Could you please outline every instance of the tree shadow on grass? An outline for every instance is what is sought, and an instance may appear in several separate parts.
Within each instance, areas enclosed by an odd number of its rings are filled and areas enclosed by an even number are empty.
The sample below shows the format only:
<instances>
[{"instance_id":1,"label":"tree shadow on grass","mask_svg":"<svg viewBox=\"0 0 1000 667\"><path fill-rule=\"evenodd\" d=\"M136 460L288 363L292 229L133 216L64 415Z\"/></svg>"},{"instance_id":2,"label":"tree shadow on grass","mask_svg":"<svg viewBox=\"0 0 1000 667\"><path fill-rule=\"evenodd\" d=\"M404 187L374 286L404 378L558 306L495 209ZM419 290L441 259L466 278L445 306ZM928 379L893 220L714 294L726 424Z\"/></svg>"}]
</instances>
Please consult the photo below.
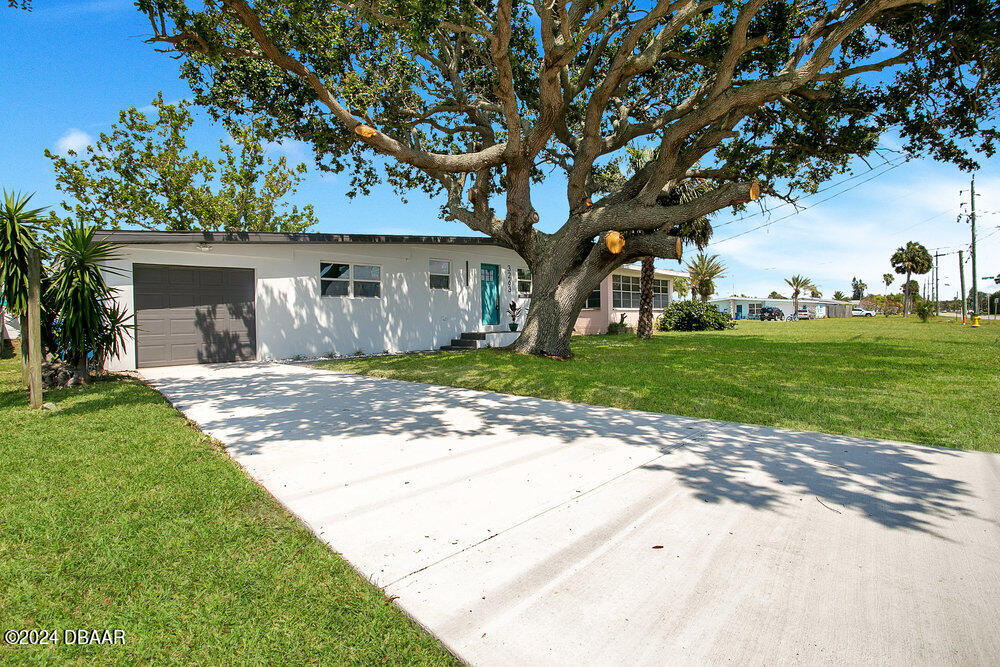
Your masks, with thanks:
<instances>
[{"instance_id":1,"label":"tree shadow on grass","mask_svg":"<svg viewBox=\"0 0 1000 667\"><path fill-rule=\"evenodd\" d=\"M249 367L238 364L206 369L202 378L164 376L153 383L180 409L198 408L191 416L239 456L259 454L272 441L281 441L284 455L300 446L330 443L329 456L342 457L348 466L352 457L366 457L368 447L400 447L400 452L419 451L431 439L446 438L453 457L482 445L484 435L520 440L543 436L568 446L595 447L595 438L647 450L649 461L682 445L699 456L703 462L674 468L661 459L646 466L664 473L664 484L681 483L706 502L731 501L765 511L780 511L787 497L783 489L811 495L832 506L856 509L879 525L935 533L935 525L957 516L971 516L972 489L962 480L943 474L943 463L956 456L980 456L941 449L812 433L783 432L768 428L464 390L283 365ZM557 468L548 469L539 458L538 476L566 474ZM468 476L489 475L493 470L471 465Z\"/></svg>"}]
</instances>

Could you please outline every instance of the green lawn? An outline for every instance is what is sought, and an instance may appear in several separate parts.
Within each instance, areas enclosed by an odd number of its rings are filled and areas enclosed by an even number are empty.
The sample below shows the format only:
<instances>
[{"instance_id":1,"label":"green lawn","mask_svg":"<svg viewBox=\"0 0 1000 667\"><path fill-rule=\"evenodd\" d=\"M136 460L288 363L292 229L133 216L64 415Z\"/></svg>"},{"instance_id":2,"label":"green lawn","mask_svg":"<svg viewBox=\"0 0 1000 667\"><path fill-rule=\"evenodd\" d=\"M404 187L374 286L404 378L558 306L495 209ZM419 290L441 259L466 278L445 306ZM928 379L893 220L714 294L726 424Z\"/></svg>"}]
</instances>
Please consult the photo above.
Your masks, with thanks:
<instances>
[{"instance_id":1,"label":"green lawn","mask_svg":"<svg viewBox=\"0 0 1000 667\"><path fill-rule=\"evenodd\" d=\"M0 629L122 629L127 636L124 646L31 648L0 643L0 663L81 661L207 664L278 663L455 663L449 654L284 510L155 392L137 381L99 382L87 387L46 393L58 411L28 411L15 360L0 360Z\"/></svg>"},{"instance_id":2,"label":"green lawn","mask_svg":"<svg viewBox=\"0 0 1000 667\"><path fill-rule=\"evenodd\" d=\"M321 367L378 376L594 404L724 420L1000 452L1000 323L986 323L978 329L962 326L952 318L941 318L924 324L912 317L907 319L882 317L791 322L740 321L736 329L727 332L657 333L651 341L640 341L631 335L574 337L574 358L566 362L523 356L492 349L322 362Z\"/></svg>"}]
</instances>

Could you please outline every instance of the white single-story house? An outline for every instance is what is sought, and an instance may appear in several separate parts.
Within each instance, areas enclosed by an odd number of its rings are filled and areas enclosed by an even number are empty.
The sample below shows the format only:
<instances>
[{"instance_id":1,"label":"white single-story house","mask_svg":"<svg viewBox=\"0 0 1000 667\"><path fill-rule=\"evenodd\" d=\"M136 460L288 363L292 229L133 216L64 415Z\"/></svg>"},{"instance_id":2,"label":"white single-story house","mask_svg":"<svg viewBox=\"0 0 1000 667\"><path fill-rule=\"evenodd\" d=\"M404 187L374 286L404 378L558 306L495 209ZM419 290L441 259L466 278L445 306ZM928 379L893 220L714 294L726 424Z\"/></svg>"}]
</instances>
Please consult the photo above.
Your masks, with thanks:
<instances>
[{"instance_id":1,"label":"white single-story house","mask_svg":"<svg viewBox=\"0 0 1000 667\"><path fill-rule=\"evenodd\" d=\"M516 324L522 325L533 287L526 263L509 247L487 237L200 232L102 231L100 235L118 245L117 258L107 266L106 278L126 312L135 314L135 338L127 341L124 353L108 362L109 370L124 370L165 365L363 354L507 345L517 337L506 309L512 300L522 309ZM640 266L632 265L616 269L592 293L578 319L576 333L603 333L624 314L629 325L637 324ZM654 275L654 312L660 312L672 299L673 279L687 274L658 268Z\"/></svg>"},{"instance_id":2,"label":"white single-story house","mask_svg":"<svg viewBox=\"0 0 1000 667\"><path fill-rule=\"evenodd\" d=\"M108 231L101 234L119 246L117 259L107 265L106 278L126 312L135 313L136 331L122 355L109 361L108 369L121 370L166 365L429 350L455 343L457 347L510 344L518 334L510 332L507 305L513 300L526 307L530 293L530 275L523 260L513 250L490 238L474 237L202 232Z\"/></svg>"},{"instance_id":3,"label":"white single-story house","mask_svg":"<svg viewBox=\"0 0 1000 667\"><path fill-rule=\"evenodd\" d=\"M592 292L579 316L574 331L581 334L598 334L607 332L609 324L619 322L622 315L625 315L625 323L632 327L637 325L640 294L641 264L625 265L615 270ZM689 276L686 272L658 268L654 270L653 293L654 319L671 303L674 291L673 282L675 278Z\"/></svg>"},{"instance_id":4,"label":"white single-story house","mask_svg":"<svg viewBox=\"0 0 1000 667\"><path fill-rule=\"evenodd\" d=\"M786 317L794 313L793 299L766 299L746 297L713 298L709 302L736 319L759 319L760 310L765 307L775 307L781 310ZM839 317L851 317L852 303L830 299L820 299L800 297L798 301L799 308L806 307L813 318Z\"/></svg>"}]
</instances>

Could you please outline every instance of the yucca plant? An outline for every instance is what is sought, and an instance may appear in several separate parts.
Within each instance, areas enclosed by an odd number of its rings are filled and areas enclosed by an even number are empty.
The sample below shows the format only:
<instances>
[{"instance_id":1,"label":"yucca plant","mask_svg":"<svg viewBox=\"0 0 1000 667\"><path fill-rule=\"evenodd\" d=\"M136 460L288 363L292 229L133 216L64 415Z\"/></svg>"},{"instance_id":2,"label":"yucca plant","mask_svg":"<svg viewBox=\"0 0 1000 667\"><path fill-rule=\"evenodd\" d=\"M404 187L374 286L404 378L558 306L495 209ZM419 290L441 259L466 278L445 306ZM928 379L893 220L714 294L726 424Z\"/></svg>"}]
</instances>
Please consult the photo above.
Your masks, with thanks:
<instances>
[{"instance_id":1,"label":"yucca plant","mask_svg":"<svg viewBox=\"0 0 1000 667\"><path fill-rule=\"evenodd\" d=\"M28 204L34 195L2 191L3 202L0 211L0 297L8 312L19 319L22 336L27 336L28 264L29 251L38 249L37 236L37 226L41 219L41 215L45 208L28 209ZM23 374L26 376L28 345L21 344L21 350Z\"/></svg>"},{"instance_id":2,"label":"yucca plant","mask_svg":"<svg viewBox=\"0 0 1000 667\"><path fill-rule=\"evenodd\" d=\"M93 362L99 366L107 355L118 354L131 327L131 316L127 316L112 300L112 291L105 281L104 273L115 273L106 265L117 257L117 246L113 243L95 238L96 226L73 225L66 228L53 244L54 263L49 290L53 303L57 309L59 346L65 358L76 366L83 380L89 377L89 357L93 355Z\"/></svg>"}]
</instances>

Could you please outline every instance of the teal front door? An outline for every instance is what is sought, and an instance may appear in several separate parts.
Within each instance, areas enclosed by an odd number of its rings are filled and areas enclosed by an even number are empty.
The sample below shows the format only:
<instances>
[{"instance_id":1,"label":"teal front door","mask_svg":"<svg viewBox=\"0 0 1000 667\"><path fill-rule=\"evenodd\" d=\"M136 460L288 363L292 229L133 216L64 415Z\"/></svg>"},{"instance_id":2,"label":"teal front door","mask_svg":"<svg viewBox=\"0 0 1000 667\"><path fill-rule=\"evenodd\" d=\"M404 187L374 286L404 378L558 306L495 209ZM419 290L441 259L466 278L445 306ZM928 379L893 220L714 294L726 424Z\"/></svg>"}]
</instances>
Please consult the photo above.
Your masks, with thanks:
<instances>
[{"instance_id":1,"label":"teal front door","mask_svg":"<svg viewBox=\"0 0 1000 667\"><path fill-rule=\"evenodd\" d=\"M498 325L500 321L499 291L500 287L500 270L498 265L488 264L481 264L482 325Z\"/></svg>"}]
</instances>

